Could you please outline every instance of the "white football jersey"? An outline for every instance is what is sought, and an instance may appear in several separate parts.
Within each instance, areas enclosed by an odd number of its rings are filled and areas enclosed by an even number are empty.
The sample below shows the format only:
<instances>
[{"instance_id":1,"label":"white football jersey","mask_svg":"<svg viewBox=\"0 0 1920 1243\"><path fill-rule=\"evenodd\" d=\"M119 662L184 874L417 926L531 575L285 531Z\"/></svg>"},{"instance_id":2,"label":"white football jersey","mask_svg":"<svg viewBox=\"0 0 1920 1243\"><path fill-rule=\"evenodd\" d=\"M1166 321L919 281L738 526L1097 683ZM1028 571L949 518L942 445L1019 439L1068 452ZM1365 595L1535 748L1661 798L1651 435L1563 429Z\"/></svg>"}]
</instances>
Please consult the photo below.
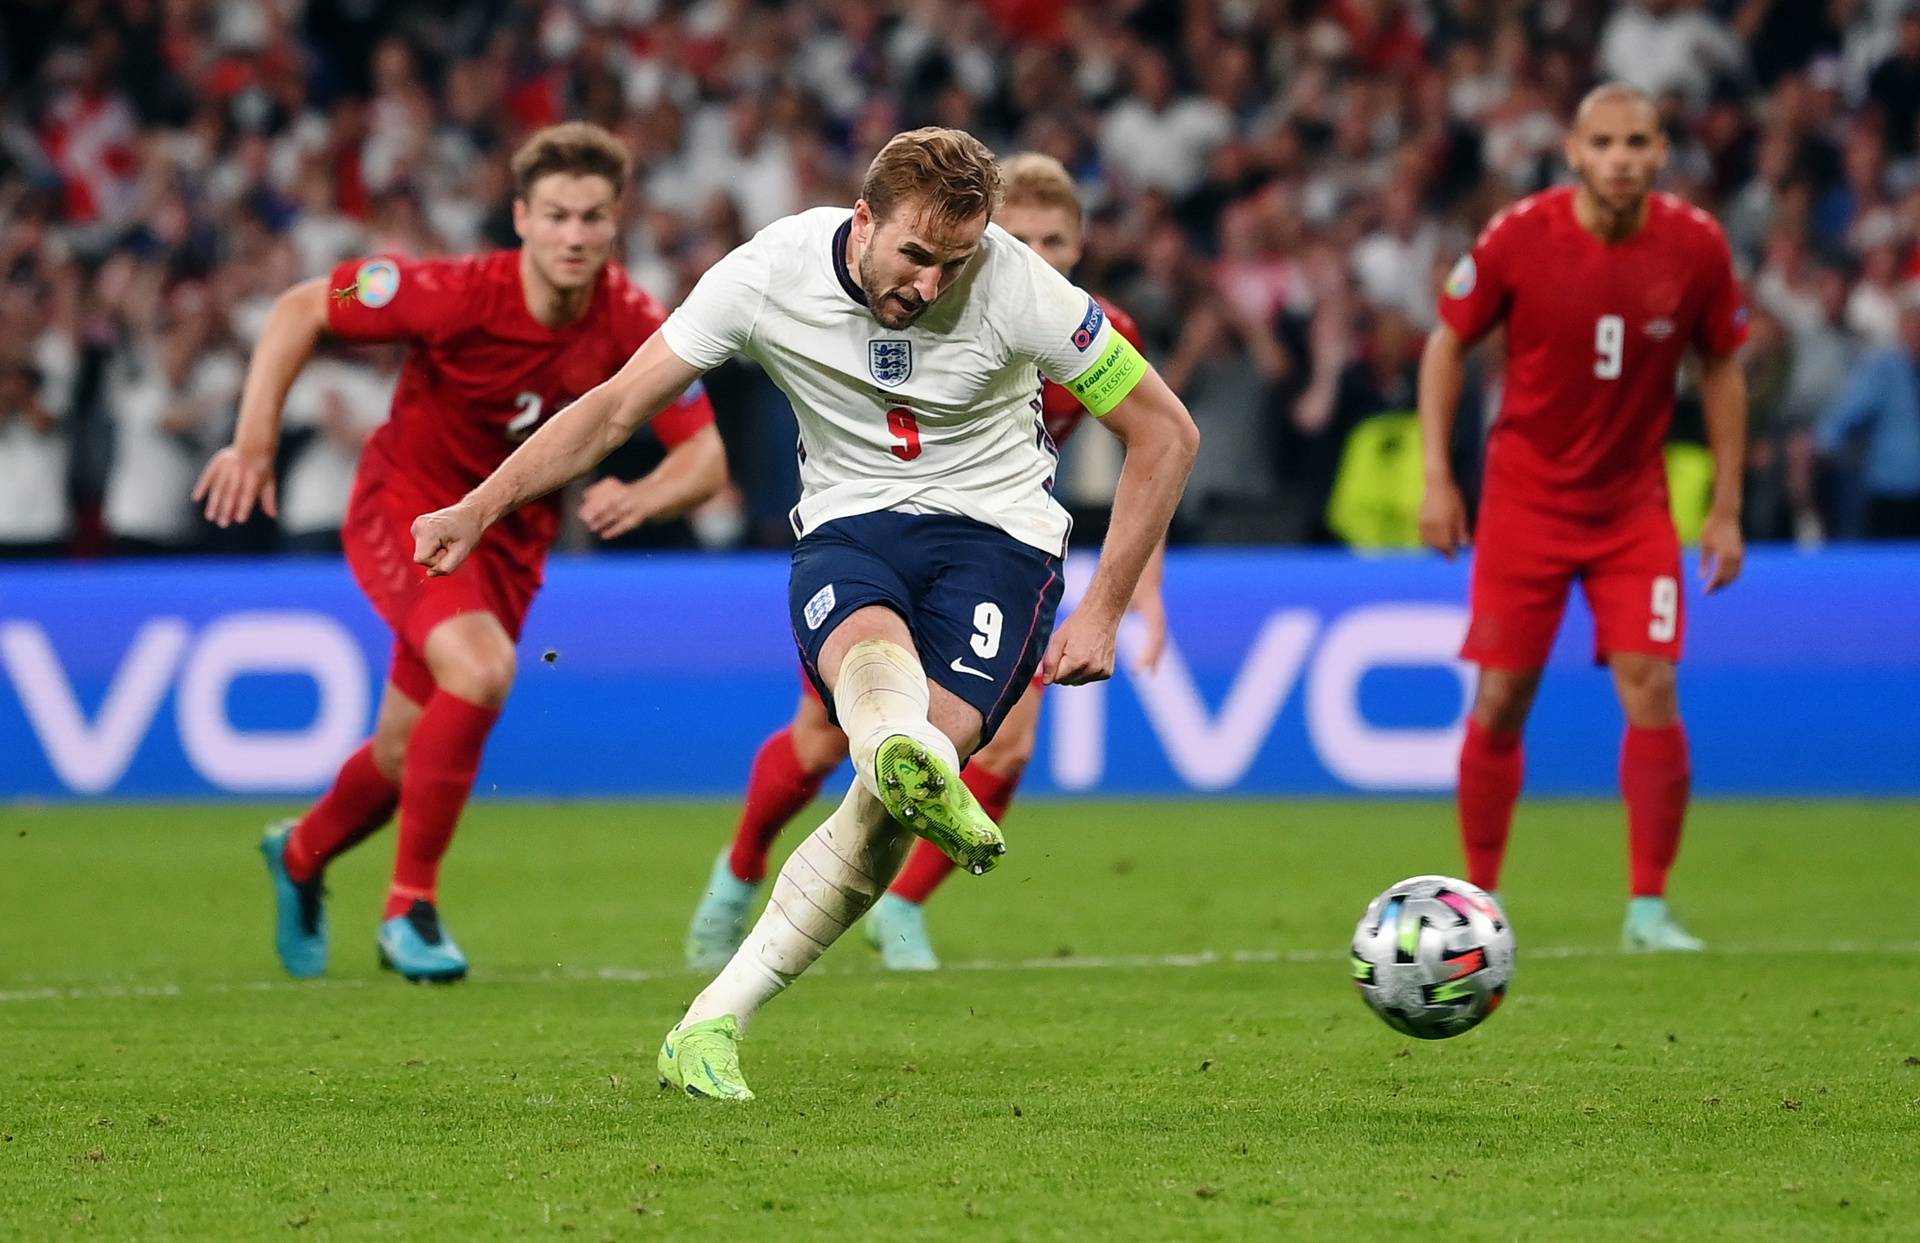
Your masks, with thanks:
<instances>
[{"instance_id":1,"label":"white football jersey","mask_svg":"<svg viewBox=\"0 0 1920 1243\"><path fill-rule=\"evenodd\" d=\"M694 368L709 370L737 353L756 360L791 401L799 422L802 498L790 517L798 535L834 519L882 510L959 515L992 526L1029 545L1063 556L1071 519L1050 493L1057 455L1040 422L1040 373L1066 385L1086 376L1107 350L1113 331L1097 304L1006 231L990 224L969 268L908 329L893 332L876 322L844 257L853 214L845 209L819 207L775 222L711 267L661 329L674 353Z\"/></svg>"}]
</instances>

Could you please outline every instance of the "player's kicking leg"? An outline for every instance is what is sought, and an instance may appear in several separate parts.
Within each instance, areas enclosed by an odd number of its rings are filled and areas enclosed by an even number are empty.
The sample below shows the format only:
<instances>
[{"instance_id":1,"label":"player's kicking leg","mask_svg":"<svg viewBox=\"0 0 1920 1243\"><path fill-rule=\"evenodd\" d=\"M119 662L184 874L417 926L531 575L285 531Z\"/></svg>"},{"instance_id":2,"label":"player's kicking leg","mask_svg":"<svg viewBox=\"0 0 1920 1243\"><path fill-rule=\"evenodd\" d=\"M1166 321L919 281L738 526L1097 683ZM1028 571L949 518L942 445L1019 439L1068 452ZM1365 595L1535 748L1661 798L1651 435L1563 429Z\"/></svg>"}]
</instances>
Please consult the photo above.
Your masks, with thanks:
<instances>
[{"instance_id":1,"label":"player's kicking leg","mask_svg":"<svg viewBox=\"0 0 1920 1243\"><path fill-rule=\"evenodd\" d=\"M516 670L515 644L500 621L489 612L462 612L436 623L425 637L424 656L434 682L406 750L400 796L400 831L393 876L378 939L381 963L413 981L448 982L465 978L468 960L440 921L437 893L438 871L472 787L487 737L513 684Z\"/></svg>"},{"instance_id":2,"label":"player's kicking leg","mask_svg":"<svg viewBox=\"0 0 1920 1243\"><path fill-rule=\"evenodd\" d=\"M719 854L691 922L685 948L689 967L716 971L730 959L744 938L747 915L766 873L770 846L791 819L815 800L825 779L847 756L847 737L829 719L824 704L809 683L790 724L766 740L755 756L738 827L731 845Z\"/></svg>"},{"instance_id":3,"label":"player's kicking leg","mask_svg":"<svg viewBox=\"0 0 1920 1243\"><path fill-rule=\"evenodd\" d=\"M1610 660L1614 681L1628 722L1620 756L1620 782L1629 822L1630 896L1622 933L1622 947L1630 951L1700 951L1705 943L1688 933L1671 914L1665 897L1669 873L1677 855L1690 792L1690 763L1688 742L1678 709L1675 665L1670 661L1638 653L1616 653Z\"/></svg>"},{"instance_id":4,"label":"player's kicking leg","mask_svg":"<svg viewBox=\"0 0 1920 1243\"><path fill-rule=\"evenodd\" d=\"M998 832L958 778L963 746L970 749L984 725L980 711L927 679L903 618L889 607L876 605L855 609L827 637L814 664L832 691L855 760L856 782L835 813L797 848L777 876L768 906L740 948L665 1039L656 1063L663 1083L697 1097L743 1100L752 1098L738 1065L737 1039L757 1009L791 983L867 910L897 868L907 840L903 826L951 840L962 861L984 868L1004 849Z\"/></svg>"},{"instance_id":5,"label":"player's kicking leg","mask_svg":"<svg viewBox=\"0 0 1920 1243\"><path fill-rule=\"evenodd\" d=\"M902 615L887 605L871 605L855 610L835 627L819 649L818 664L831 689L857 776L899 824L939 847L947 856L976 875L991 869L1006 849L1002 834L958 776L965 756L977 743L985 721L982 712L928 678Z\"/></svg>"},{"instance_id":6,"label":"player's kicking leg","mask_svg":"<svg viewBox=\"0 0 1920 1243\"><path fill-rule=\"evenodd\" d=\"M955 869L955 863L930 842L916 842L899 876L868 916L865 926L870 943L880 951L883 966L896 971L932 971L941 965L927 932L924 904ZM1025 690L996 733L970 759L961 777L975 798L996 824L1002 824L1036 745L1043 689L1037 682Z\"/></svg>"},{"instance_id":7,"label":"player's kicking leg","mask_svg":"<svg viewBox=\"0 0 1920 1243\"><path fill-rule=\"evenodd\" d=\"M332 786L299 822L285 821L270 827L260 845L273 884L276 909L276 952L284 968L296 978L324 975L328 959L328 939L324 905L323 878L326 865L383 827L397 807L406 744L421 713L420 704L390 679L385 688L373 737L345 760ZM394 675L404 677L398 658Z\"/></svg>"}]
</instances>

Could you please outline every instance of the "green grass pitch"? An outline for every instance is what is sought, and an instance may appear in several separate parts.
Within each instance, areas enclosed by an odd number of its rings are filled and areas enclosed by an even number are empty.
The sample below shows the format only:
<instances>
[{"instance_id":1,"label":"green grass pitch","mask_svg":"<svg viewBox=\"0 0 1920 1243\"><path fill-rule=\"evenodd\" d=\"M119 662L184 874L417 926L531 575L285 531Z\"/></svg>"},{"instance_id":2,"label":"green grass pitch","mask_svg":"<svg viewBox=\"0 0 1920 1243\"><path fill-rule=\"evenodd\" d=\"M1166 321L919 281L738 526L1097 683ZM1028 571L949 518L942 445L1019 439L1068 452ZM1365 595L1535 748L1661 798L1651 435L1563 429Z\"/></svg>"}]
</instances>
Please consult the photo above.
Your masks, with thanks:
<instances>
[{"instance_id":1,"label":"green grass pitch","mask_svg":"<svg viewBox=\"0 0 1920 1243\"><path fill-rule=\"evenodd\" d=\"M1345 943L1368 898L1403 875L1459 868L1444 803L1031 803L1010 819L1011 855L987 878L956 877L930 914L938 946L957 968L924 979L887 976L852 937L760 1017L742 1053L758 1102L727 1109L659 1091L651 1063L661 1035L703 981L678 969L683 923L733 813L724 805L476 805L443 877L443 911L476 965L457 988L410 987L376 971L372 933L391 842L383 838L333 870L334 974L312 985L281 980L270 954L266 882L254 846L266 807L0 808L0 1234L7 1238L1156 1239L1709 1239L1910 1238L1920 1217L1920 951L1912 916L1920 863L1920 804L1709 804L1696 809L1675 889L1676 907L1714 949L1691 960L1618 955L1625 833L1611 803L1523 805L1506 890L1520 952L1510 1003L1479 1031L1436 1045L1398 1037L1366 1011L1346 978Z\"/></svg>"}]
</instances>

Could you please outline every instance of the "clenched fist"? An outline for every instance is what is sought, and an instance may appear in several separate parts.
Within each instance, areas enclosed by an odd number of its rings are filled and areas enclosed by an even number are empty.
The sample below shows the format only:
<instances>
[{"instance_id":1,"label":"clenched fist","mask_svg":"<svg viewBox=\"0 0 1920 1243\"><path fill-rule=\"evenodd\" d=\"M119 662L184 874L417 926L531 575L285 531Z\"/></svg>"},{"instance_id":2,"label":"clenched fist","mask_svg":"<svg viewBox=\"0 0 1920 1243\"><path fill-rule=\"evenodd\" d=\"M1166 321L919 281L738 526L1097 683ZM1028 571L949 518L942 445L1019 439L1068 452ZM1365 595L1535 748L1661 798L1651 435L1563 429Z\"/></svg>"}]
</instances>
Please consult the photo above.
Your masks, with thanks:
<instances>
[{"instance_id":1,"label":"clenched fist","mask_svg":"<svg viewBox=\"0 0 1920 1243\"><path fill-rule=\"evenodd\" d=\"M1048 684L1079 685L1106 680L1111 677L1116 665L1117 618L1101 618L1086 608L1076 609L1055 631L1042 664L1042 681Z\"/></svg>"},{"instance_id":2,"label":"clenched fist","mask_svg":"<svg viewBox=\"0 0 1920 1243\"><path fill-rule=\"evenodd\" d=\"M450 574L472 553L480 541L484 529L479 517L461 503L422 515L415 519L411 528L416 543L414 559L436 576Z\"/></svg>"}]
</instances>

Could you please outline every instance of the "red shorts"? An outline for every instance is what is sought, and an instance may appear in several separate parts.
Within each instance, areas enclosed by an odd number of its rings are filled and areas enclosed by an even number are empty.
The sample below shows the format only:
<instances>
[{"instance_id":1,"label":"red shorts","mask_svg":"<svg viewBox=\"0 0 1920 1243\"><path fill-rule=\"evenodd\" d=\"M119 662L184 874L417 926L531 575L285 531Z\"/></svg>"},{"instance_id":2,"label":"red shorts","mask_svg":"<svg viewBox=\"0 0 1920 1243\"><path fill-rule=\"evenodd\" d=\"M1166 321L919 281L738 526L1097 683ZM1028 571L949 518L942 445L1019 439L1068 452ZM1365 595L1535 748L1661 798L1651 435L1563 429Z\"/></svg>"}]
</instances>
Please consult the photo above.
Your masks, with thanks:
<instances>
[{"instance_id":1,"label":"red shorts","mask_svg":"<svg viewBox=\"0 0 1920 1243\"><path fill-rule=\"evenodd\" d=\"M1554 641L1572 583L1579 579L1595 621L1595 661L1602 664L1614 653L1641 653L1677 663L1681 655L1685 625L1680 542L1666 508L1648 505L1611 521L1595 522L1497 502L1484 507L1476 533L1470 596L1471 621L1461 656L1484 667L1524 670L1543 668Z\"/></svg>"},{"instance_id":2,"label":"red shorts","mask_svg":"<svg viewBox=\"0 0 1920 1243\"><path fill-rule=\"evenodd\" d=\"M351 571L371 604L396 635L388 679L408 698L421 703L434 691L434 681L423 656L427 636L442 622L460 613L481 612L493 615L517 643L528 610L540 585L541 576L512 563L498 550L484 543L451 576L433 577L413 560L412 521L430 507L392 492L376 481L362 481L356 487L342 531L343 549Z\"/></svg>"}]
</instances>

